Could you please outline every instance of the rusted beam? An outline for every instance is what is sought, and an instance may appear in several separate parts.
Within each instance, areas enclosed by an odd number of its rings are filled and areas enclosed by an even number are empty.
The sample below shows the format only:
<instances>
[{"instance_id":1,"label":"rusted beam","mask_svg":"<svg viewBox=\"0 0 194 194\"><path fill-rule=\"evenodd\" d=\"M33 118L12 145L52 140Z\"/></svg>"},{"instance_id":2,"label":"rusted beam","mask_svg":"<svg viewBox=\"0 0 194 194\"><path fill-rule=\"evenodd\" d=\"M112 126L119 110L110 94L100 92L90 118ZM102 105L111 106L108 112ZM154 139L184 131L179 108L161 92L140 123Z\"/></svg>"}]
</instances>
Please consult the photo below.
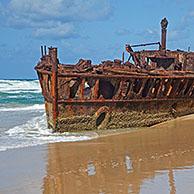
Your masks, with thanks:
<instances>
[{"instance_id":1,"label":"rusted beam","mask_svg":"<svg viewBox=\"0 0 194 194\"><path fill-rule=\"evenodd\" d=\"M52 75L52 72L50 71L45 70L41 69L37 69L36 67L37 72L42 73L40 74L45 74Z\"/></svg>"},{"instance_id":2,"label":"rusted beam","mask_svg":"<svg viewBox=\"0 0 194 194\"><path fill-rule=\"evenodd\" d=\"M122 63L126 62L125 61L125 53L123 51L122 56Z\"/></svg>"},{"instance_id":3,"label":"rusted beam","mask_svg":"<svg viewBox=\"0 0 194 194\"><path fill-rule=\"evenodd\" d=\"M63 73L59 73L58 71L58 76L61 77L65 77L63 78L70 77L74 78L78 77L83 78L81 77L96 78L121 78L121 77L120 73L119 75L101 74L84 73L67 73L69 74ZM194 78L194 74L190 75L153 75L155 76L149 75L140 75L134 74L136 75L130 74L128 75L122 75L122 78L127 78L125 79L134 78L160 78L167 79L171 78L176 79L182 79L186 78L188 79L192 79ZM43 74L52 74L51 72L46 70L40 69L36 69L37 71Z\"/></svg>"},{"instance_id":4,"label":"rusted beam","mask_svg":"<svg viewBox=\"0 0 194 194\"><path fill-rule=\"evenodd\" d=\"M156 80L157 79L152 79L151 82L151 84L150 84L148 92L146 97L148 98L152 98L153 97L152 94L154 91L152 90L155 90Z\"/></svg>"},{"instance_id":5,"label":"rusted beam","mask_svg":"<svg viewBox=\"0 0 194 194\"><path fill-rule=\"evenodd\" d=\"M169 96L170 93L172 89L171 85L172 81L172 79L168 79L166 83L164 85L165 88L163 92L163 96Z\"/></svg>"},{"instance_id":6,"label":"rusted beam","mask_svg":"<svg viewBox=\"0 0 194 194\"><path fill-rule=\"evenodd\" d=\"M149 43L141 44L133 45L129 45L132 47L141 47L155 45L160 45L160 42L155 42L153 43Z\"/></svg>"},{"instance_id":7,"label":"rusted beam","mask_svg":"<svg viewBox=\"0 0 194 194\"><path fill-rule=\"evenodd\" d=\"M58 65L57 52L57 48L49 48L49 54L51 58L52 68L52 79L51 77L52 87L51 92L52 96L53 112L53 128L56 129L57 127L58 110L58 82L57 78L58 74Z\"/></svg>"},{"instance_id":8,"label":"rusted beam","mask_svg":"<svg viewBox=\"0 0 194 194\"><path fill-rule=\"evenodd\" d=\"M43 46L41 46L41 57L43 57Z\"/></svg>"},{"instance_id":9,"label":"rusted beam","mask_svg":"<svg viewBox=\"0 0 194 194\"><path fill-rule=\"evenodd\" d=\"M173 82L172 87L172 89L169 95L171 97L175 97L179 88L179 87L181 83L181 79L175 80L173 79L174 84Z\"/></svg>"},{"instance_id":10,"label":"rusted beam","mask_svg":"<svg viewBox=\"0 0 194 194\"><path fill-rule=\"evenodd\" d=\"M44 55L48 54L47 53L46 44L44 47Z\"/></svg>"},{"instance_id":11,"label":"rusted beam","mask_svg":"<svg viewBox=\"0 0 194 194\"><path fill-rule=\"evenodd\" d=\"M128 91L126 95L129 99L130 98L133 96L134 92L133 91L135 79L131 79L130 81L131 81L129 86Z\"/></svg>"},{"instance_id":12,"label":"rusted beam","mask_svg":"<svg viewBox=\"0 0 194 194\"><path fill-rule=\"evenodd\" d=\"M194 88L194 80L192 80L192 83L188 91L185 95L186 96L191 96L192 92Z\"/></svg>"},{"instance_id":13,"label":"rusted beam","mask_svg":"<svg viewBox=\"0 0 194 194\"><path fill-rule=\"evenodd\" d=\"M83 100L84 99L84 95L85 83L85 79L83 79L82 78L81 83L79 86L78 93L79 99Z\"/></svg>"},{"instance_id":14,"label":"rusted beam","mask_svg":"<svg viewBox=\"0 0 194 194\"><path fill-rule=\"evenodd\" d=\"M95 80L95 83L93 88L92 89L92 97L93 99L97 99L99 94L99 79Z\"/></svg>"},{"instance_id":15,"label":"rusted beam","mask_svg":"<svg viewBox=\"0 0 194 194\"><path fill-rule=\"evenodd\" d=\"M65 100L59 100L58 103L60 104L65 103L65 104L82 103L119 103L136 102L142 102L159 101L178 101L186 99L186 100L193 99L193 97L183 97L179 98L142 98L130 99L124 100L102 99L98 99L94 100L94 99L81 100L77 99Z\"/></svg>"},{"instance_id":16,"label":"rusted beam","mask_svg":"<svg viewBox=\"0 0 194 194\"><path fill-rule=\"evenodd\" d=\"M177 96L175 97L179 97L182 89L183 89L185 81L185 79L183 79L180 81L179 87L178 87L175 95Z\"/></svg>"},{"instance_id":17,"label":"rusted beam","mask_svg":"<svg viewBox=\"0 0 194 194\"><path fill-rule=\"evenodd\" d=\"M137 97L142 97L142 93L146 83L148 79L143 79L143 81L140 89L137 95Z\"/></svg>"},{"instance_id":18,"label":"rusted beam","mask_svg":"<svg viewBox=\"0 0 194 194\"><path fill-rule=\"evenodd\" d=\"M78 77L82 78L83 77L94 78L123 78L121 79L127 78L125 79L133 78L137 79L146 78L150 79L153 78L163 78L167 79L171 78L176 79L185 79L183 78L193 79L194 77L194 75L190 76L185 76L187 75L182 76L182 75L177 76L167 75L159 75L151 76L147 75L143 76L139 75L140 76L136 75L122 75L123 76L121 77L121 75L113 75L101 74L84 73L76 74L78 73L72 73L64 74L66 73L61 73L57 75L60 77Z\"/></svg>"},{"instance_id":19,"label":"rusted beam","mask_svg":"<svg viewBox=\"0 0 194 194\"><path fill-rule=\"evenodd\" d=\"M189 81L188 79L185 79L183 85L184 83L183 87L179 93L180 96L184 96L185 94L184 93L188 85Z\"/></svg>"}]
</instances>

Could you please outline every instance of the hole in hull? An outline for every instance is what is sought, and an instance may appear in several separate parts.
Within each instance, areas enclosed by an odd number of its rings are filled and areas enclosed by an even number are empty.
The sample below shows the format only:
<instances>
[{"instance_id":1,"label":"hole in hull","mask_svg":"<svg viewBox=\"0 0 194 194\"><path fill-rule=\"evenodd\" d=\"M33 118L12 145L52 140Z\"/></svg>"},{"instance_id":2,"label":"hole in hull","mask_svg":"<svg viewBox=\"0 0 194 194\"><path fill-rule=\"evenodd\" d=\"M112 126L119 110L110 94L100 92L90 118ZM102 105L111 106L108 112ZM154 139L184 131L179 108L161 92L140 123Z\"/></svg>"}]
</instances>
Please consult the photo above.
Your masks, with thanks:
<instances>
[{"instance_id":1,"label":"hole in hull","mask_svg":"<svg viewBox=\"0 0 194 194\"><path fill-rule=\"evenodd\" d=\"M105 99L109 99L113 98L114 94L115 87L113 86L111 82L103 80L100 80L99 89L100 96L101 94Z\"/></svg>"},{"instance_id":2,"label":"hole in hull","mask_svg":"<svg viewBox=\"0 0 194 194\"><path fill-rule=\"evenodd\" d=\"M104 112L102 112L98 117L96 120L96 125L97 127L101 125L104 120L106 116L106 113Z\"/></svg>"}]
</instances>

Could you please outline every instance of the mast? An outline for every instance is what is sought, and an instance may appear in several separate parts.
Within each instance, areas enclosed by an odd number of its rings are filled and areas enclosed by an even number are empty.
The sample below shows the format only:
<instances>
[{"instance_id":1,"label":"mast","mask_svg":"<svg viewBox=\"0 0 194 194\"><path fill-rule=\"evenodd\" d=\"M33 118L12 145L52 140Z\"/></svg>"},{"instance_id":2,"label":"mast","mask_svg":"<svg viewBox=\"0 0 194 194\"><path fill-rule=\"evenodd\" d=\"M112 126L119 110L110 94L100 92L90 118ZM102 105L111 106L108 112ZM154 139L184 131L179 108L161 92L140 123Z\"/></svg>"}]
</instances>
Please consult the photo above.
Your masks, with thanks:
<instances>
[{"instance_id":1,"label":"mast","mask_svg":"<svg viewBox=\"0 0 194 194\"><path fill-rule=\"evenodd\" d=\"M167 30L168 22L166 18L164 18L163 20L162 18L161 25L161 50L166 50L166 38Z\"/></svg>"}]
</instances>

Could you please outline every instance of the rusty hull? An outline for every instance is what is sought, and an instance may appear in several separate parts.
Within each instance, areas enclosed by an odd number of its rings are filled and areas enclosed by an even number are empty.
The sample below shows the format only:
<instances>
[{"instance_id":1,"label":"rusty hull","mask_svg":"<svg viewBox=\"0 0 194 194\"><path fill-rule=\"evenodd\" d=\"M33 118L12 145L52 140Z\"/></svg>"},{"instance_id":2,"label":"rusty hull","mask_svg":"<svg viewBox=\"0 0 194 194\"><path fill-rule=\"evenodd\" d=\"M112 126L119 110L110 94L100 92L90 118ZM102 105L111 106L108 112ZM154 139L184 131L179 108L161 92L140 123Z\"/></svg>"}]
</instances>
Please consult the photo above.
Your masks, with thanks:
<instances>
[{"instance_id":1,"label":"rusty hull","mask_svg":"<svg viewBox=\"0 0 194 194\"><path fill-rule=\"evenodd\" d=\"M62 132L67 131L93 130L96 129L114 129L119 128L148 126L180 116L192 113L194 113L194 52L176 51L172 51L166 50L166 36L167 20L163 19L161 23L162 31L161 45L160 42L137 45L126 45L126 50L129 54L129 59L125 62L123 53L122 60L116 59L113 61L103 61L100 65L95 65L89 60L80 59L76 65L60 64L57 55L57 48L49 48L48 54L45 47L41 47L42 58L35 68L37 72L44 98L48 124L53 130ZM159 44L159 50L153 50L133 51L133 47L150 45Z\"/></svg>"}]
</instances>

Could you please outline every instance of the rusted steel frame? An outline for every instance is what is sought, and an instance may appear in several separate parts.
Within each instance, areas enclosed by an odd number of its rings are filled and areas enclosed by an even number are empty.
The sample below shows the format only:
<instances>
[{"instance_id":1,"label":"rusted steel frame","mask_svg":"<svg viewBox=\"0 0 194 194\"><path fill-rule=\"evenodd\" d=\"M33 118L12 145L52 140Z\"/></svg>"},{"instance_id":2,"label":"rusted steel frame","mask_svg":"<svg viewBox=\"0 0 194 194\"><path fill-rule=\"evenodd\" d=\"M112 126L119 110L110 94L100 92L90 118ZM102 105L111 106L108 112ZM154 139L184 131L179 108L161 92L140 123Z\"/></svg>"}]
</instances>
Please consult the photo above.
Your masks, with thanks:
<instances>
[{"instance_id":1,"label":"rusted steel frame","mask_svg":"<svg viewBox=\"0 0 194 194\"><path fill-rule=\"evenodd\" d=\"M115 69L111 68L113 69L107 68L103 68L103 73L111 73L113 75L119 75L134 76L148 76L148 74L146 73L141 72L141 73L130 71L129 71L125 69Z\"/></svg>"},{"instance_id":2,"label":"rusted steel frame","mask_svg":"<svg viewBox=\"0 0 194 194\"><path fill-rule=\"evenodd\" d=\"M170 83L170 84L167 91L166 96L168 97L170 94L173 88L172 85L173 80L171 78Z\"/></svg>"},{"instance_id":3,"label":"rusted steel frame","mask_svg":"<svg viewBox=\"0 0 194 194\"><path fill-rule=\"evenodd\" d=\"M142 79L136 79L134 85L133 90L136 96L137 96L138 93L141 87L142 81Z\"/></svg>"},{"instance_id":4,"label":"rusted steel frame","mask_svg":"<svg viewBox=\"0 0 194 194\"><path fill-rule=\"evenodd\" d=\"M152 82L149 88L146 98L153 98L152 93L153 88L156 86L156 79L151 79Z\"/></svg>"},{"instance_id":5,"label":"rusted steel frame","mask_svg":"<svg viewBox=\"0 0 194 194\"><path fill-rule=\"evenodd\" d=\"M42 92L44 99L48 102L52 102L52 100L50 96L50 92L49 94L45 89L48 87L46 87L47 83L45 83L45 78L42 76L43 75L38 72L39 81L41 86Z\"/></svg>"},{"instance_id":6,"label":"rusted steel frame","mask_svg":"<svg viewBox=\"0 0 194 194\"><path fill-rule=\"evenodd\" d=\"M42 81L41 79L42 88L43 86L42 92L44 96L49 96L50 94L50 92L48 90L48 75L42 75Z\"/></svg>"},{"instance_id":7,"label":"rusted steel frame","mask_svg":"<svg viewBox=\"0 0 194 194\"><path fill-rule=\"evenodd\" d=\"M43 85L43 77L41 73L37 72L40 84L43 96L45 96L45 93Z\"/></svg>"},{"instance_id":8,"label":"rusted steel frame","mask_svg":"<svg viewBox=\"0 0 194 194\"><path fill-rule=\"evenodd\" d=\"M123 52L122 55L122 65L125 61L125 52Z\"/></svg>"},{"instance_id":9,"label":"rusted steel frame","mask_svg":"<svg viewBox=\"0 0 194 194\"><path fill-rule=\"evenodd\" d=\"M50 71L45 70L41 69L36 69L37 71L38 72L42 74L45 74L52 75L52 72Z\"/></svg>"},{"instance_id":10,"label":"rusted steel frame","mask_svg":"<svg viewBox=\"0 0 194 194\"><path fill-rule=\"evenodd\" d=\"M99 94L99 80L98 78L95 82L94 87L92 89L92 97L93 99L97 99Z\"/></svg>"},{"instance_id":11,"label":"rusted steel frame","mask_svg":"<svg viewBox=\"0 0 194 194\"><path fill-rule=\"evenodd\" d=\"M124 81L128 82L127 83L127 86L125 94L125 98L128 98L128 93L129 93L132 81L132 78L131 80L129 79Z\"/></svg>"},{"instance_id":12,"label":"rusted steel frame","mask_svg":"<svg viewBox=\"0 0 194 194\"><path fill-rule=\"evenodd\" d=\"M189 81L190 80L186 79L183 81L185 82L183 87L181 91L179 92L179 96L184 96L184 93L188 85Z\"/></svg>"},{"instance_id":13,"label":"rusted steel frame","mask_svg":"<svg viewBox=\"0 0 194 194\"><path fill-rule=\"evenodd\" d=\"M194 90L194 80L191 81L193 81L188 91L185 95L186 96L190 96L191 95L193 90Z\"/></svg>"},{"instance_id":14,"label":"rusted steel frame","mask_svg":"<svg viewBox=\"0 0 194 194\"><path fill-rule=\"evenodd\" d=\"M48 96L44 96L45 101L51 103L53 102L52 98L51 98Z\"/></svg>"},{"instance_id":15,"label":"rusted steel frame","mask_svg":"<svg viewBox=\"0 0 194 194\"><path fill-rule=\"evenodd\" d=\"M171 90L172 90L171 86L172 82L172 79L168 79L168 81L164 84L165 88L165 90L163 92L163 96L167 96L168 95L169 97L170 91Z\"/></svg>"},{"instance_id":16,"label":"rusted steel frame","mask_svg":"<svg viewBox=\"0 0 194 194\"><path fill-rule=\"evenodd\" d=\"M129 81L128 83L125 82L127 81L121 80L119 83L119 87L116 94L114 95L113 99L116 99L121 98L125 96L126 96L127 90L127 89L129 85ZM128 86L125 88L125 92L124 90L125 84L128 84ZM124 92L124 96L123 94Z\"/></svg>"},{"instance_id":17,"label":"rusted steel frame","mask_svg":"<svg viewBox=\"0 0 194 194\"><path fill-rule=\"evenodd\" d=\"M171 78L176 79L182 79L186 78L190 79L194 78L194 76L171 76L173 75L168 76L162 75L156 76L152 76L146 75L148 76L144 76L138 75L140 76L134 75L136 76L130 75L130 76L128 75L111 75L107 74L109 75L103 74L105 75L100 74L84 73L80 74L74 73L69 74L71 73L66 74L62 73L59 73L58 76L61 77L77 77L82 78L86 77L91 78L97 78L95 79L102 78L121 78L121 76L122 76L122 79L127 79L132 78L137 79L146 78L150 79L155 78L162 78L167 79Z\"/></svg>"},{"instance_id":18,"label":"rusted steel frame","mask_svg":"<svg viewBox=\"0 0 194 194\"><path fill-rule=\"evenodd\" d=\"M41 46L41 56L42 58L44 54L43 53L43 46Z\"/></svg>"},{"instance_id":19,"label":"rusted steel frame","mask_svg":"<svg viewBox=\"0 0 194 194\"><path fill-rule=\"evenodd\" d=\"M122 99L126 98L129 91L130 84L127 80L123 80L121 81L122 83L122 88L120 89L122 89L121 93L121 97Z\"/></svg>"},{"instance_id":20,"label":"rusted steel frame","mask_svg":"<svg viewBox=\"0 0 194 194\"><path fill-rule=\"evenodd\" d=\"M80 100L84 99L84 95L85 83L85 79L82 79L81 82L80 86L79 84L78 95L79 99L82 99Z\"/></svg>"},{"instance_id":21,"label":"rusted steel frame","mask_svg":"<svg viewBox=\"0 0 194 194\"><path fill-rule=\"evenodd\" d=\"M161 81L162 80L158 78L155 80L154 93L153 91L151 95L153 99L154 98L155 98L157 94L160 87Z\"/></svg>"},{"instance_id":22,"label":"rusted steel frame","mask_svg":"<svg viewBox=\"0 0 194 194\"><path fill-rule=\"evenodd\" d=\"M138 98L134 99L120 100L99 99L93 100L94 99L86 100L77 100L79 99L75 100L74 99L68 100L59 100L58 103L60 104L64 103L68 104L79 103L119 103L136 102L148 102L155 101L153 102L160 101L175 101L186 100L184 99L188 100L192 100L193 99L194 101L194 97L184 97L180 98L152 98L154 99L148 98Z\"/></svg>"},{"instance_id":23,"label":"rusted steel frame","mask_svg":"<svg viewBox=\"0 0 194 194\"><path fill-rule=\"evenodd\" d=\"M52 80L52 76L47 74L46 74L42 77L44 77L44 81L43 81L45 93L45 95L51 97L52 93L52 82L51 84Z\"/></svg>"},{"instance_id":24,"label":"rusted steel frame","mask_svg":"<svg viewBox=\"0 0 194 194\"><path fill-rule=\"evenodd\" d=\"M141 47L155 45L159 45L160 47L160 42L152 42L154 43L148 43L142 44L132 45L129 46L133 47ZM127 44L127 46L128 46L128 45Z\"/></svg>"},{"instance_id":25,"label":"rusted steel frame","mask_svg":"<svg viewBox=\"0 0 194 194\"><path fill-rule=\"evenodd\" d=\"M194 74L194 71L184 70L178 71L180 70L168 70L167 72L171 74L180 74L178 75L182 74L184 76L186 74Z\"/></svg>"},{"instance_id":26,"label":"rusted steel frame","mask_svg":"<svg viewBox=\"0 0 194 194\"><path fill-rule=\"evenodd\" d=\"M120 98L122 90L123 79L122 82L120 79L119 81L119 86L117 90L117 91L113 97L113 99L117 99Z\"/></svg>"},{"instance_id":27,"label":"rusted steel frame","mask_svg":"<svg viewBox=\"0 0 194 194\"><path fill-rule=\"evenodd\" d=\"M57 48L49 48L49 54L51 58L52 68L52 76L51 80L52 84L51 92L52 96L53 112L53 128L56 129L57 127L58 110L58 76L57 78L58 74L58 67L57 52Z\"/></svg>"},{"instance_id":28,"label":"rusted steel frame","mask_svg":"<svg viewBox=\"0 0 194 194\"><path fill-rule=\"evenodd\" d=\"M174 84L172 85L172 89L169 95L169 97L176 97L177 91L178 90L181 83L181 79L175 80L173 78Z\"/></svg>"},{"instance_id":29,"label":"rusted steel frame","mask_svg":"<svg viewBox=\"0 0 194 194\"><path fill-rule=\"evenodd\" d=\"M47 49L45 44L44 46L44 55L48 54L47 53Z\"/></svg>"},{"instance_id":30,"label":"rusted steel frame","mask_svg":"<svg viewBox=\"0 0 194 194\"><path fill-rule=\"evenodd\" d=\"M184 86L185 79L182 79L180 82L175 94L176 97L179 97L182 90Z\"/></svg>"},{"instance_id":31,"label":"rusted steel frame","mask_svg":"<svg viewBox=\"0 0 194 194\"><path fill-rule=\"evenodd\" d=\"M160 84L158 90L156 94L156 98L159 98L163 96L163 94L162 90L165 80L166 79L160 79Z\"/></svg>"},{"instance_id":32,"label":"rusted steel frame","mask_svg":"<svg viewBox=\"0 0 194 194\"><path fill-rule=\"evenodd\" d=\"M58 73L58 76L61 77L81 77L79 78L83 77L96 78L121 78L121 75L109 75L103 74L105 75L96 74L86 73L88 74L84 73L80 74L76 73L67 73L69 74L62 73ZM170 76L162 75L157 76L143 75L145 76L137 75L122 75L122 78L126 79L133 78L162 78L166 79L170 78L177 79L181 79L185 78L192 79L194 78L194 75L190 76L184 75L179 76L175 76L169 75ZM52 73L53 72L41 69L35 69L39 72L43 74L49 74L51 75Z\"/></svg>"},{"instance_id":33,"label":"rusted steel frame","mask_svg":"<svg viewBox=\"0 0 194 194\"><path fill-rule=\"evenodd\" d=\"M70 91L69 82L71 81L62 78L60 79L58 79L58 89L59 87L58 94L58 99L68 99L70 96Z\"/></svg>"},{"instance_id":34,"label":"rusted steel frame","mask_svg":"<svg viewBox=\"0 0 194 194\"><path fill-rule=\"evenodd\" d=\"M49 75L47 75L46 86L47 84L47 91L50 95L51 87L52 87L51 84L51 76Z\"/></svg>"},{"instance_id":35,"label":"rusted steel frame","mask_svg":"<svg viewBox=\"0 0 194 194\"><path fill-rule=\"evenodd\" d=\"M131 82L129 86L128 92L127 92L126 96L130 98L133 97L134 92L133 91L133 90L135 79L132 79L130 80Z\"/></svg>"},{"instance_id":36,"label":"rusted steel frame","mask_svg":"<svg viewBox=\"0 0 194 194\"><path fill-rule=\"evenodd\" d=\"M142 97L142 93L146 83L148 79L143 79L142 84L138 93L137 92L137 97L140 98Z\"/></svg>"}]
</instances>

